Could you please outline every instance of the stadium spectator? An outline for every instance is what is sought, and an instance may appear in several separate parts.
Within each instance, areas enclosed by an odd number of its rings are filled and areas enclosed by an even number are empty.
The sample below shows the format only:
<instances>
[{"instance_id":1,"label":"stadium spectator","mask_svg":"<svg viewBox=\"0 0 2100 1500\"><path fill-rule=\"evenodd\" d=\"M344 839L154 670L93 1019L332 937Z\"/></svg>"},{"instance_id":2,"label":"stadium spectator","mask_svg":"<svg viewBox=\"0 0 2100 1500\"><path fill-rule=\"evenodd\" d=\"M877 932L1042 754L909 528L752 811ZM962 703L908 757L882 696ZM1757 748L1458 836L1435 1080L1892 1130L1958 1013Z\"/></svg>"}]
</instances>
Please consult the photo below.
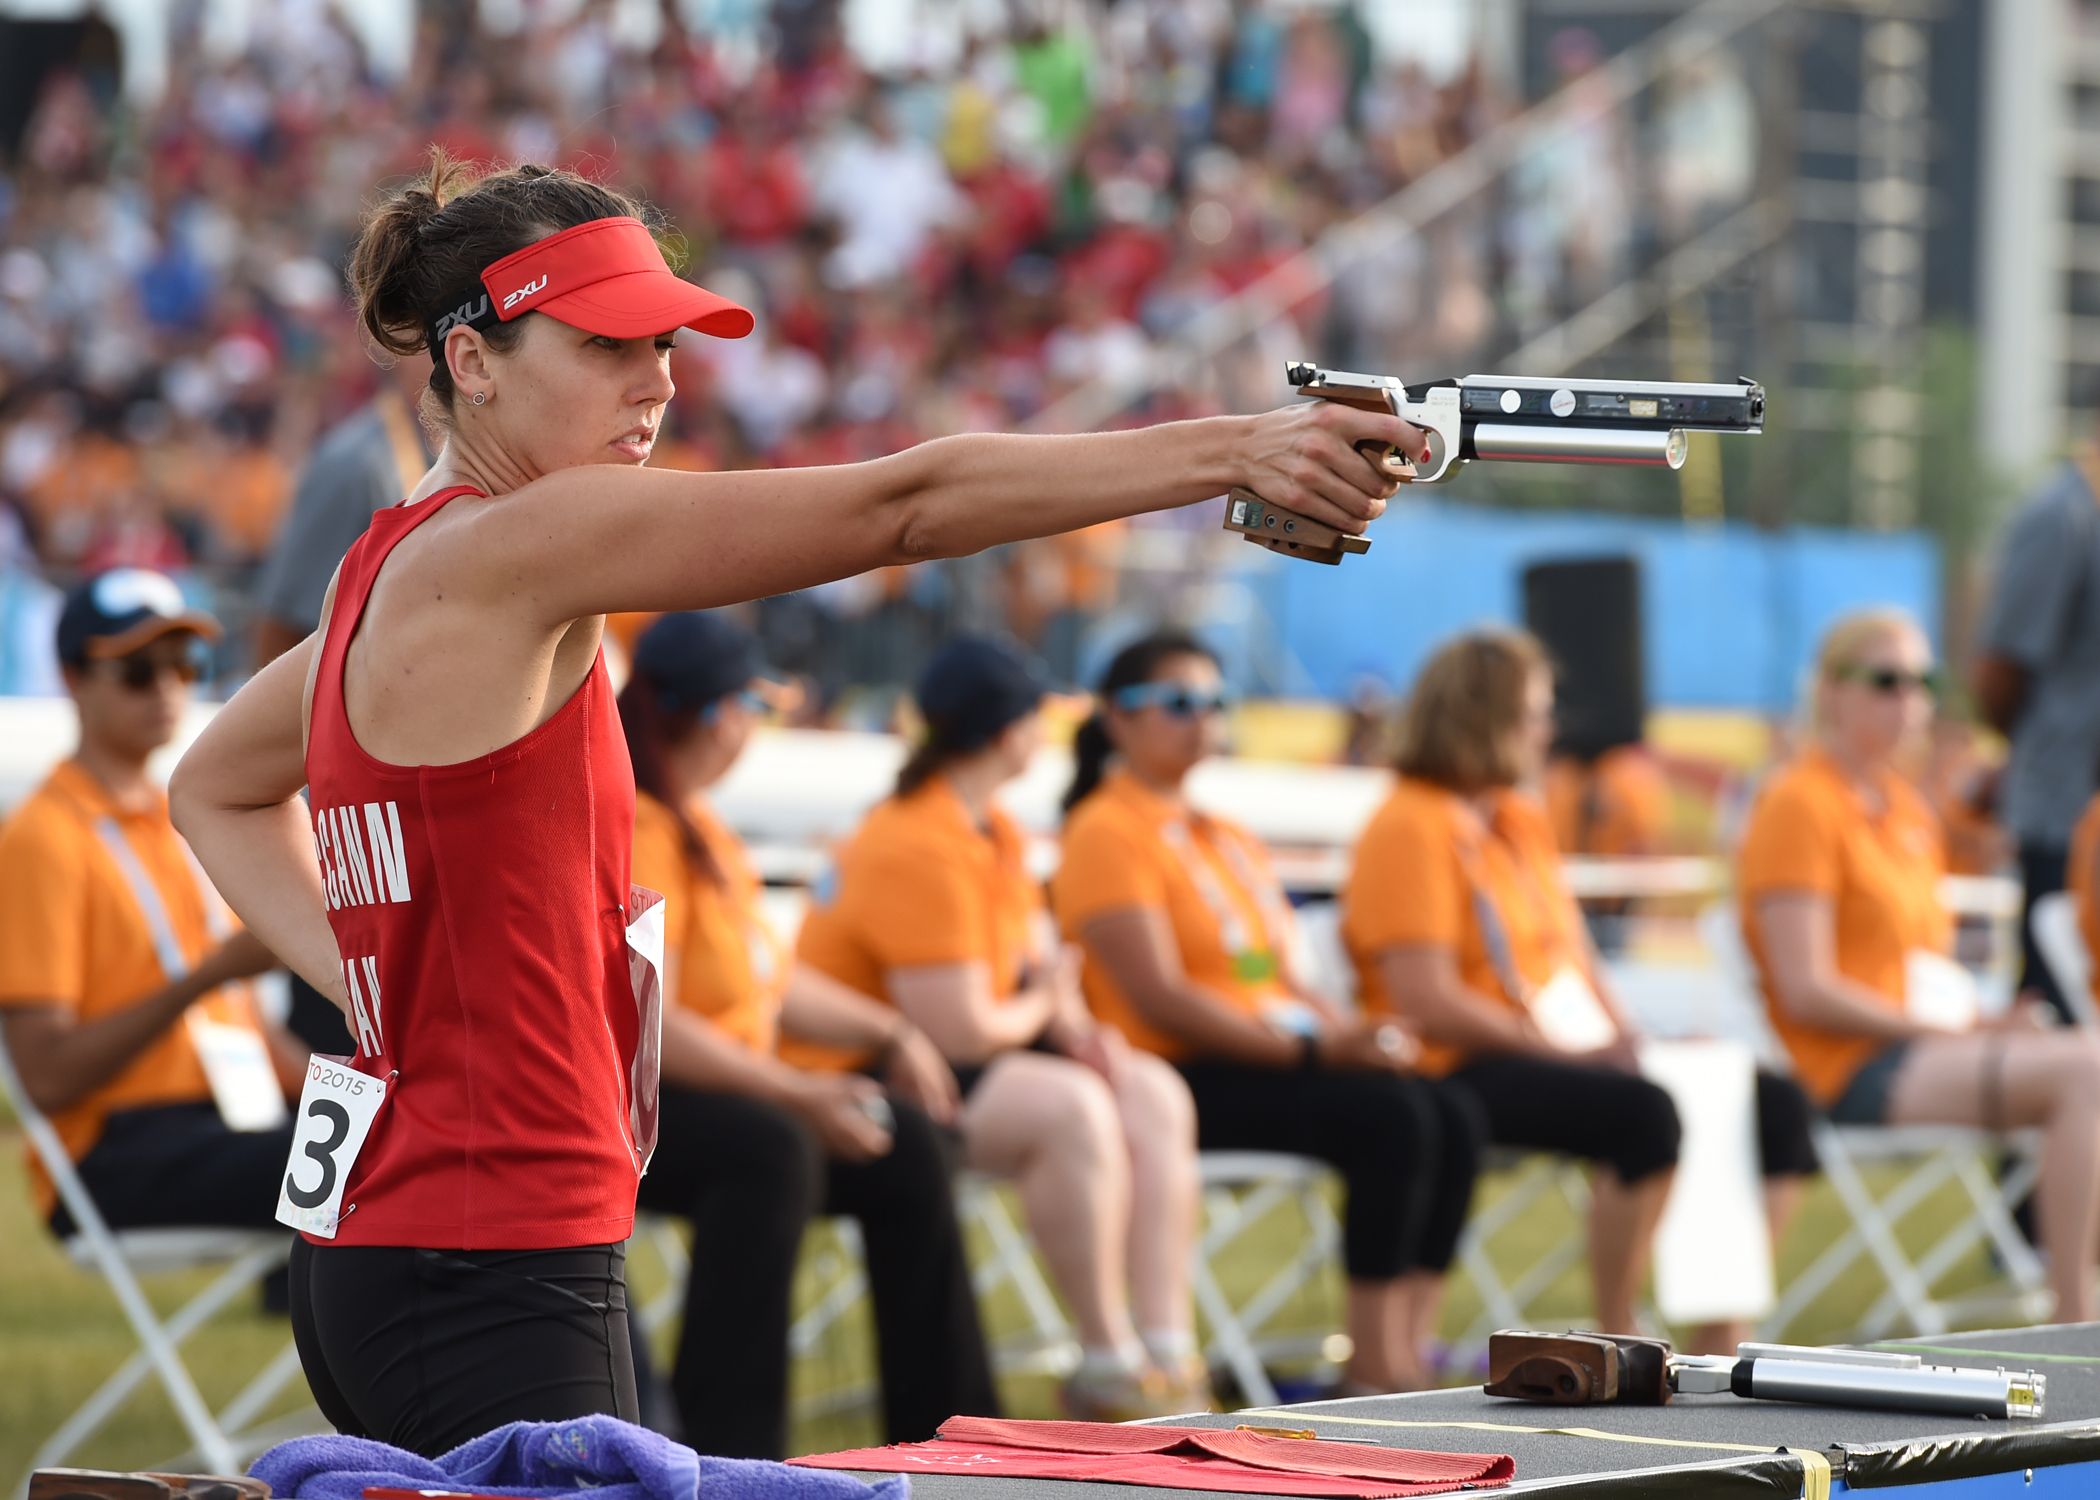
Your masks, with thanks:
<instances>
[{"instance_id":1,"label":"stadium spectator","mask_svg":"<svg viewBox=\"0 0 2100 1500\"><path fill-rule=\"evenodd\" d=\"M1839 1124L1951 1123L1997 1130L2040 1127L2047 1135L2035 1201L2059 1321L2078 1322L2094 1316L2091 1279L2100 1231L2100 1040L2084 1031L2037 1032L2038 1004L2022 1004L1996 1022L1977 1024L1971 986L1964 1021L1961 975L1945 957L1950 927L1936 890L1944 867L1939 829L1928 804L1893 768L1900 750L1926 727L1935 675L1929 643L1916 623L1898 610L1856 613L1835 623L1820 642L1812 702L1813 736L1798 757L1766 785L1751 815L1737 871L1744 935L1758 966L1771 1018L1809 1095Z\"/></svg>"},{"instance_id":2,"label":"stadium spectator","mask_svg":"<svg viewBox=\"0 0 2100 1500\"><path fill-rule=\"evenodd\" d=\"M211 59L188 11L168 28L170 92L150 108L126 103L94 59L52 75L37 97L0 220L0 486L24 511L39 561L64 573L115 556L185 570L238 619L312 439L358 411L375 384L336 276L372 181L411 171L433 140L481 160L559 160L676 211L686 232L668 246L705 285L742 270L776 349L677 404L657 462L681 450L721 469L870 456L950 431L1008 429L1037 412L1073 371L1130 370L1149 341L1286 258L1337 211L1375 200L1475 138L1495 117L1476 71L1416 87L1420 126L1410 153L1351 153L1325 122L1355 118L1363 39L1341 19L1349 76L1335 74L1330 39L1269 9L1157 0L1077 11L1053 27L980 15L967 42L911 57L909 76L883 77L843 47L834 5L673 6L654 27L610 22L603 6L422 6L412 60L368 56L342 8L259 0L213 24ZM1263 406L1273 394L1277 356L1347 333L1366 368L1455 365L1488 327L1450 287L1480 273L1474 234L1359 277L1277 320L1190 409L1175 392L1139 404L1137 416ZM930 344L929 356L868 376L863 289ZM939 630L980 630L979 591L946 563L920 563ZM1107 320L1059 342L1060 378L1047 369L1064 287L1105 290ZM923 649L880 651L823 675L834 694L860 673L902 686L923 666ZM768 657L785 665L820 601L763 611ZM1029 640L1037 604L992 589L991 625ZM1323 129L1328 149L1309 162L1296 144ZM47 398L72 411L54 446ZM740 393L734 423L716 404Z\"/></svg>"},{"instance_id":3,"label":"stadium spectator","mask_svg":"<svg viewBox=\"0 0 2100 1500\"><path fill-rule=\"evenodd\" d=\"M1541 779L1553 736L1553 681L1545 651L1529 633L1497 630L1462 636L1443 647L1422 669L1404 711L1397 764L1401 780L1362 836L1346 890L1343 932L1370 1009L1402 1017L1423 1038L1423 1068L1476 1100L1493 1143L1566 1153L1596 1163L1589 1245L1597 1316L1606 1330L1634 1331L1634 1301L1673 1177L1680 1139L1680 1122L1668 1093L1638 1075L1638 1028L1616 999L1564 879L1545 810L1528 790ZM1775 1244L1798 1196L1799 1178L1815 1168L1805 1098L1789 1080L1761 1072L1757 1080L1758 1121L1769 1217ZM1714 1327L1696 1336L1703 1350L1732 1350L1738 1330Z\"/></svg>"},{"instance_id":4,"label":"stadium spectator","mask_svg":"<svg viewBox=\"0 0 2100 1500\"><path fill-rule=\"evenodd\" d=\"M56 647L79 720L78 747L0 828L0 1028L31 1101L51 1118L99 1212L112 1227L206 1224L262 1228L272 1226L292 1135L283 1091L297 1088L306 1053L260 1010L247 980L277 963L256 938L235 927L169 820L165 796L148 774L148 758L173 738L218 623L186 606L176 585L163 575L128 569L105 573L72 591L59 618ZM61 1236L72 1233L73 1219L32 1157L38 1205Z\"/></svg>"},{"instance_id":5,"label":"stadium spectator","mask_svg":"<svg viewBox=\"0 0 2100 1500\"><path fill-rule=\"evenodd\" d=\"M942 1127L954 1118L957 1091L948 1065L909 1018L793 960L761 908L761 887L740 841L709 807L704 792L734 767L764 706L754 638L716 614L665 615L641 636L619 706L637 783L633 881L664 896L663 1088L658 1148L639 1192L639 1206L688 1219L695 1237L672 1385L685 1441L706 1454L774 1458L786 1456L789 1300L803 1231L816 1214L851 1215L860 1222L875 1316L886 1442L925 1441L954 1413L998 1414L951 1190ZM890 1095L863 1073L798 1068L776 1055L780 1035L867 1051L890 1082Z\"/></svg>"},{"instance_id":6,"label":"stadium spectator","mask_svg":"<svg viewBox=\"0 0 2100 1500\"><path fill-rule=\"evenodd\" d=\"M1194 1125L1187 1088L1158 1058L1132 1053L1120 1033L1090 1017L1078 983L1078 953L1055 945L1021 830L993 800L998 790L1026 770L1041 742L1041 679L1011 651L988 640L965 638L947 644L930 662L916 689L926 736L899 774L896 794L874 810L840 855L801 931L801 961L865 994L882 997L926 1032L956 1069L964 1101L959 1123L973 1166L1017 1180L1032 1232L1080 1330L1083 1361L1063 1387L1067 1409L1082 1420L1124 1420L1204 1408L1211 1394L1194 1338L1185 1268L1198 1213Z\"/></svg>"},{"instance_id":7,"label":"stadium spectator","mask_svg":"<svg viewBox=\"0 0 2100 1500\"><path fill-rule=\"evenodd\" d=\"M350 545L366 530L373 512L401 503L428 470L434 454L419 414L419 401L430 380L427 355L394 359L385 380L369 402L320 437L296 491L286 523L276 537L257 592L254 655L257 670L318 628L328 585Z\"/></svg>"},{"instance_id":8,"label":"stadium spectator","mask_svg":"<svg viewBox=\"0 0 2100 1500\"><path fill-rule=\"evenodd\" d=\"M1483 1128L1465 1098L1412 1075L1412 1042L1394 1024L1361 1024L1296 976L1296 920L1257 838L1233 823L1189 806L1183 786L1189 771L1220 747L1224 698L1216 659L1192 637L1167 632L1142 639L1115 656L1101 684L1101 706L1080 732L1061 864L1051 888L1064 934L1086 947L1086 996L1096 1015L1145 1051L1174 1061L1193 1094L1203 1149L1299 1152L1334 1164L1347 1184L1344 1239L1351 1354L1344 1392L1421 1388L1428 1383L1421 1350L1434 1331L1442 1280L1467 1213Z\"/></svg>"},{"instance_id":9,"label":"stadium spectator","mask_svg":"<svg viewBox=\"0 0 2100 1500\"><path fill-rule=\"evenodd\" d=\"M2066 463L2017 511L2006 529L1994 586L1984 616L1972 681L1982 717L2011 742L2000 795L1999 818L2017 844L2024 893L2022 988L2041 994L2067 1019L2068 1013L2033 940L2030 917L2035 900L2065 888L2064 868L2072 831L2100 776L2100 611L2090 604L2100 584L2100 460L2090 452Z\"/></svg>"}]
</instances>

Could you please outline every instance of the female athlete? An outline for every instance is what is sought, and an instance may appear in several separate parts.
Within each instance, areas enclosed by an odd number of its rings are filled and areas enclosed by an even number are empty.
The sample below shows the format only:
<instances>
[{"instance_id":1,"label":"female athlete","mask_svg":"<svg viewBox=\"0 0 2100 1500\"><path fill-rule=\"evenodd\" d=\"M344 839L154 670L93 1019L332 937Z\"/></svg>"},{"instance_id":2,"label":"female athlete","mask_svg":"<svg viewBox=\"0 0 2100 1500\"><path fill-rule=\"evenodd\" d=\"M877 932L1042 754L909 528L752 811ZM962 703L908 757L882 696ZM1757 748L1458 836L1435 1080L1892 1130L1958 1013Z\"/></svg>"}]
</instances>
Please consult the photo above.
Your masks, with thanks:
<instances>
[{"instance_id":1,"label":"female athlete","mask_svg":"<svg viewBox=\"0 0 2100 1500\"><path fill-rule=\"evenodd\" d=\"M285 1191L306 1231L293 1260L295 1324L310 1385L338 1427L432 1454L506 1421L635 1411L621 1257L655 1124L655 993L629 952L648 948L648 899L629 895L634 785L599 644L606 612L711 607L1215 496L1238 484L1352 533L1380 513L1393 483L1355 444L1427 452L1412 425L1331 403L1073 437L964 434L845 468L694 474L644 469L672 390L668 354L678 329L737 338L753 326L749 313L671 275L637 205L582 177L527 165L476 180L438 156L427 177L375 210L352 256L362 324L385 350L435 352L426 409L446 437L438 462L402 507L380 513L338 570L317 634L258 673L190 750L171 787L176 820L250 931L345 1010L359 1041L352 1079L312 1077L342 1125L296 1149Z\"/></svg>"}]
</instances>

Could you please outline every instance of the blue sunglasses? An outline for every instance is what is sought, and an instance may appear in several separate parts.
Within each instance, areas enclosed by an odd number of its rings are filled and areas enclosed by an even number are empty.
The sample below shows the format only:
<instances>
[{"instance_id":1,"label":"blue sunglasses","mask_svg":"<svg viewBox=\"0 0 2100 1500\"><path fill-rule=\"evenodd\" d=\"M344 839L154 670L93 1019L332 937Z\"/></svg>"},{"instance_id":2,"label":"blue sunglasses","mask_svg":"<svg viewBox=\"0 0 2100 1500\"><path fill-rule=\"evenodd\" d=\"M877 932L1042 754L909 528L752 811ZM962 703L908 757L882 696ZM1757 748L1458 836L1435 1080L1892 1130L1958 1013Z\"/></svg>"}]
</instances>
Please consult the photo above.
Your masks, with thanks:
<instances>
[{"instance_id":1,"label":"blue sunglasses","mask_svg":"<svg viewBox=\"0 0 2100 1500\"><path fill-rule=\"evenodd\" d=\"M717 721L724 704L734 703L753 716L764 716L769 706L764 698L749 689L741 689L709 704L700 712L701 723L711 724Z\"/></svg>"},{"instance_id":2,"label":"blue sunglasses","mask_svg":"<svg viewBox=\"0 0 2100 1500\"><path fill-rule=\"evenodd\" d=\"M1230 705L1230 696L1223 688L1199 689L1171 679L1123 687L1112 695L1116 707L1126 712L1135 712L1147 707L1158 707L1173 717L1187 718L1221 711Z\"/></svg>"}]
</instances>

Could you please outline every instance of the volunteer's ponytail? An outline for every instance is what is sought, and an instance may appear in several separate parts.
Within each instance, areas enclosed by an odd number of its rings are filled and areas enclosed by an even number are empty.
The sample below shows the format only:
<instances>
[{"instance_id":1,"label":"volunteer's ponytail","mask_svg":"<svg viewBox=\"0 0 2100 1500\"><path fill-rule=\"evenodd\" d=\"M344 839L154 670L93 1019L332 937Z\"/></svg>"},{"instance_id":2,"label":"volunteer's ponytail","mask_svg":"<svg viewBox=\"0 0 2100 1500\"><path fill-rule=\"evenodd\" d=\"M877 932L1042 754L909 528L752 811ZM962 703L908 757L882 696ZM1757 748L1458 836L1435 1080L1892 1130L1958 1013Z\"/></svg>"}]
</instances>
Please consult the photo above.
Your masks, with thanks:
<instances>
[{"instance_id":1,"label":"volunteer's ponytail","mask_svg":"<svg viewBox=\"0 0 2100 1500\"><path fill-rule=\"evenodd\" d=\"M1073 743L1074 776L1063 798L1062 807L1068 813L1096 789L1104 776L1107 762L1114 748L1109 736L1104 714L1098 708L1079 727Z\"/></svg>"},{"instance_id":2,"label":"volunteer's ponytail","mask_svg":"<svg viewBox=\"0 0 2100 1500\"><path fill-rule=\"evenodd\" d=\"M662 689L639 672L634 672L616 701L637 791L649 795L670 810L678 824L687 858L701 877L718 886L726 884L725 871L707 841L686 811L684 800L671 785L666 762L668 751L698 726L699 710L664 707Z\"/></svg>"},{"instance_id":3,"label":"volunteer's ponytail","mask_svg":"<svg viewBox=\"0 0 2100 1500\"><path fill-rule=\"evenodd\" d=\"M1197 656L1217 664L1217 655L1190 633L1170 629L1155 632L1125 647L1112 661L1097 688L1103 704L1080 727L1073 745L1074 776L1061 804L1068 814L1100 785L1114 750L1105 715L1105 706L1120 690L1152 681L1164 665L1175 658Z\"/></svg>"}]
</instances>

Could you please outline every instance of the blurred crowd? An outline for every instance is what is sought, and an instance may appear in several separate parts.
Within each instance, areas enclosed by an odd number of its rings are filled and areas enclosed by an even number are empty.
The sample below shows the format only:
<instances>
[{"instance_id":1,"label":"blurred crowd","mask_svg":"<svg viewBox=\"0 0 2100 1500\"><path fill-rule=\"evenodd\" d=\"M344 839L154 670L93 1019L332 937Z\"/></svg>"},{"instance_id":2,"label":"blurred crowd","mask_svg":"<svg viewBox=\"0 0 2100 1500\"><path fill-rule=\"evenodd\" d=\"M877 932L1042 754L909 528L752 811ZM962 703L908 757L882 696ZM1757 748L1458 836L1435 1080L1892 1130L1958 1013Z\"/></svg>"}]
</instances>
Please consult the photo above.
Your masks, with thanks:
<instances>
[{"instance_id":1,"label":"blurred crowd","mask_svg":"<svg viewBox=\"0 0 2100 1500\"><path fill-rule=\"evenodd\" d=\"M244 46L216 63L177 25L168 93L150 110L120 104L114 70L59 68L46 77L0 192L0 633L42 636L56 597L28 585L128 563L174 571L243 633L244 600L319 434L365 402L383 378L351 323L338 270L374 188L415 169L433 142L464 158L577 166L658 204L688 273L760 311L759 330L736 345L693 339L677 356L679 395L655 462L699 469L871 457L940 434L1057 420L1053 403L1088 382L1141 383L1156 348L1342 221L1405 186L1514 112L1485 81L1466 5L1287 5L1278 0L978 0L949 6L909 0L430 0L405 79L381 80L329 0L260 0ZM1358 262L1188 380L1130 406L1130 419L1266 405L1282 396L1281 361L1308 353L1373 368L1456 360L1539 327L1605 288L1657 230L1693 225L1746 190L1755 124L1747 88L1726 58L1687 72L1658 105L1651 134L1672 170L1634 174L1629 125L1582 81L1601 77L1595 37L1567 30L1552 45L1566 117L1518 158L1497 196ZM767 605L756 622L773 658L837 693L852 682L906 682L933 642L954 630L1005 632L1035 647L1061 677L1077 674L1087 626L1114 603L1123 538L1087 534L851 581ZM48 663L0 650L0 691L55 691ZM1208 517L1167 518L1169 532L1208 531Z\"/></svg>"}]
</instances>

